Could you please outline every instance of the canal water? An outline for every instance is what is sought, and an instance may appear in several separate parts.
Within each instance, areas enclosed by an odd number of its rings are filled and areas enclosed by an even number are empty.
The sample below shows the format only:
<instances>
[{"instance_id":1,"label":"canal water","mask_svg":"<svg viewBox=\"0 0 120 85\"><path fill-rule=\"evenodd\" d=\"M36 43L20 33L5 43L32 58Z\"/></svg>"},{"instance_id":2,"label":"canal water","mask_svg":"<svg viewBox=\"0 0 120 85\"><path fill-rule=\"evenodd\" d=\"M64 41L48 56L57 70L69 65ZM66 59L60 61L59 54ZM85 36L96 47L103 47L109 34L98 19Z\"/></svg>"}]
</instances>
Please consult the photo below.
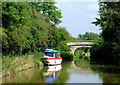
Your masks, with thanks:
<instances>
[{"instance_id":1,"label":"canal water","mask_svg":"<svg viewBox=\"0 0 120 85\"><path fill-rule=\"evenodd\" d=\"M63 61L62 65L50 66L45 66L42 68L30 68L32 69L22 71L15 74L11 76L5 77L2 79L3 84L4 83L101 83L101 84L102 85L102 83L108 83L116 84L120 84L120 67L111 65L98 65L96 64L92 65L87 62L74 61L73 63L73 61L69 62L67 61Z\"/></svg>"}]
</instances>

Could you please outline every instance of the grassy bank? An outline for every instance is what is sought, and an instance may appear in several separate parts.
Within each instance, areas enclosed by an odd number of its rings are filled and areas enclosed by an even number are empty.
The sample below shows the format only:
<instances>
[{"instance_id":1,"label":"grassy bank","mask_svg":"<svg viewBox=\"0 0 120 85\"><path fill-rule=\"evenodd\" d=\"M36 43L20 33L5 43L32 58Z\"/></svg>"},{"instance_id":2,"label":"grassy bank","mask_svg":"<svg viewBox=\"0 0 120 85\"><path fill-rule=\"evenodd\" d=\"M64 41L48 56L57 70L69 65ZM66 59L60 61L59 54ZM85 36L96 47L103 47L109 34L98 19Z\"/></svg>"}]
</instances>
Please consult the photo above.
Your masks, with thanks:
<instances>
[{"instance_id":1,"label":"grassy bank","mask_svg":"<svg viewBox=\"0 0 120 85\"><path fill-rule=\"evenodd\" d=\"M27 55L17 56L13 56L11 57L7 56L2 59L2 73L3 71L2 76L5 77L3 76L8 76L16 73L20 71L29 69L35 67L43 67L43 63L41 62L41 58L43 55L43 53L36 53L34 54Z\"/></svg>"}]
</instances>

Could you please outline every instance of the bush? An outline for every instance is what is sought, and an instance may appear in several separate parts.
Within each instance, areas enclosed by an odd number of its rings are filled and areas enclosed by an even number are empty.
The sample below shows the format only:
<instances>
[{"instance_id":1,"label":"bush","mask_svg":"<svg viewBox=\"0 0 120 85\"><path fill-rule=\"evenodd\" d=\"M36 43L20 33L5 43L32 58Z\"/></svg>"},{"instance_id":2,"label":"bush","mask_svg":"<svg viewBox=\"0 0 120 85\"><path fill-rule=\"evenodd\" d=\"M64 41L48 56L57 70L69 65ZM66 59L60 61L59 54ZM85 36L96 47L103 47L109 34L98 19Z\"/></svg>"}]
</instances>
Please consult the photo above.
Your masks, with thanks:
<instances>
[{"instance_id":1,"label":"bush","mask_svg":"<svg viewBox=\"0 0 120 85\"><path fill-rule=\"evenodd\" d=\"M71 53L67 52L62 52L61 54L62 60L67 61L72 61L73 59L73 55Z\"/></svg>"},{"instance_id":2,"label":"bush","mask_svg":"<svg viewBox=\"0 0 120 85\"><path fill-rule=\"evenodd\" d=\"M34 54L34 55L36 59L41 60L44 55L42 52L37 52L35 53Z\"/></svg>"},{"instance_id":3,"label":"bush","mask_svg":"<svg viewBox=\"0 0 120 85\"><path fill-rule=\"evenodd\" d=\"M115 43L111 43L113 44L105 42L100 42L95 44L94 44L91 49L90 51L91 55L90 57L91 59L91 63L94 62L102 64L120 64L119 62L120 60L119 55L120 55L119 51L120 53L120 46Z\"/></svg>"}]
</instances>

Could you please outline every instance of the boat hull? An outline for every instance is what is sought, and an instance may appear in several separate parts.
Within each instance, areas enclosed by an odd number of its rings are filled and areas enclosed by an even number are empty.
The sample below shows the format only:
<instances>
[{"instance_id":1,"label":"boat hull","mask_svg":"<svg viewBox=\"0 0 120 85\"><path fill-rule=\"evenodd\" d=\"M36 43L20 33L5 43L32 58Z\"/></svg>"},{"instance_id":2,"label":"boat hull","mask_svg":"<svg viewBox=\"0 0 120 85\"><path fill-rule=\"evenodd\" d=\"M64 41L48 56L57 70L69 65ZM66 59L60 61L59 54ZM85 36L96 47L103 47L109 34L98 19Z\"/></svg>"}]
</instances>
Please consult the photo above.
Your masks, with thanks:
<instances>
[{"instance_id":1,"label":"boat hull","mask_svg":"<svg viewBox=\"0 0 120 85\"><path fill-rule=\"evenodd\" d=\"M44 57L43 62L45 65L57 65L62 63L62 59L61 58L57 58L51 59L53 58L49 59L45 58Z\"/></svg>"}]
</instances>

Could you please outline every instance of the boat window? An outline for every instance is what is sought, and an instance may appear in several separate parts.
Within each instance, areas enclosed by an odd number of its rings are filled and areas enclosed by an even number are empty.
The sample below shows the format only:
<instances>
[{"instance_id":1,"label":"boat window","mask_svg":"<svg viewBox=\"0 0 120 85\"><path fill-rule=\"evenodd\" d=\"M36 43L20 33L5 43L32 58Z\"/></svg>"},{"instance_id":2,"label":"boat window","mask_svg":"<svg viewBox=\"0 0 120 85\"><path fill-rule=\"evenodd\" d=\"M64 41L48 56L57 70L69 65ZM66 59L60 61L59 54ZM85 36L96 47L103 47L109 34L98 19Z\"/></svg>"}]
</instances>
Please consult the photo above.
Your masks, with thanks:
<instances>
[{"instance_id":1,"label":"boat window","mask_svg":"<svg viewBox=\"0 0 120 85\"><path fill-rule=\"evenodd\" d=\"M58 53L55 53L55 58L59 58Z\"/></svg>"},{"instance_id":2,"label":"boat window","mask_svg":"<svg viewBox=\"0 0 120 85\"><path fill-rule=\"evenodd\" d=\"M55 57L55 53L53 53L53 57Z\"/></svg>"},{"instance_id":3,"label":"boat window","mask_svg":"<svg viewBox=\"0 0 120 85\"><path fill-rule=\"evenodd\" d=\"M45 56L48 56L53 57L53 53L47 52L45 52Z\"/></svg>"}]
</instances>

